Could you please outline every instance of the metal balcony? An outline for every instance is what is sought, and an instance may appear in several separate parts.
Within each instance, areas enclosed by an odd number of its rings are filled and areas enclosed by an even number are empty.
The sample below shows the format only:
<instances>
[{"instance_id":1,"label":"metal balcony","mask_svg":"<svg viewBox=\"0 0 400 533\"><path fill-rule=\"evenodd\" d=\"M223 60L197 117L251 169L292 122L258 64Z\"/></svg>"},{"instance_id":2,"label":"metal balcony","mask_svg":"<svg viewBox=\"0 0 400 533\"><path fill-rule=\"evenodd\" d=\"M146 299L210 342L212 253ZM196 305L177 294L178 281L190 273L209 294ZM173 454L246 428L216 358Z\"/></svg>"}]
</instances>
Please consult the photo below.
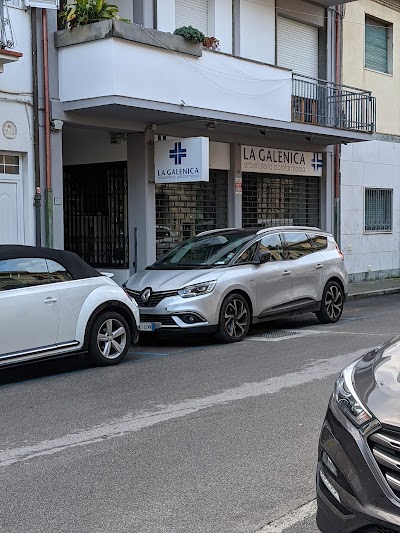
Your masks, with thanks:
<instances>
[{"instance_id":1,"label":"metal balcony","mask_svg":"<svg viewBox=\"0 0 400 533\"><path fill-rule=\"evenodd\" d=\"M322 80L315 79L293 73L292 90L292 121L353 131L373 133L376 127L376 98L372 96L371 92L343 85L336 84Z\"/></svg>"},{"instance_id":2,"label":"metal balcony","mask_svg":"<svg viewBox=\"0 0 400 533\"><path fill-rule=\"evenodd\" d=\"M8 49L12 49L15 45L15 41L14 34L10 19L7 5L4 0L0 0L0 50L8 48Z\"/></svg>"}]
</instances>

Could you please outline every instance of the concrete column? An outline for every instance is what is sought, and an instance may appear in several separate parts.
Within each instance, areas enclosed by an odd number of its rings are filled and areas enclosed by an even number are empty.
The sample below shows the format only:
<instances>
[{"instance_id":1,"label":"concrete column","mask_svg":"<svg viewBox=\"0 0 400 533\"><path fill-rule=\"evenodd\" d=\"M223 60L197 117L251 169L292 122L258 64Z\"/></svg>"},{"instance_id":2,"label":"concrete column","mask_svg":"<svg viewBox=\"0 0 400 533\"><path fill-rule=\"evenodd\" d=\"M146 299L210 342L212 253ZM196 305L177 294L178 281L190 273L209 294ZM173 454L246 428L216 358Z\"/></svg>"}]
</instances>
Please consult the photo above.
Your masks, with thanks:
<instances>
[{"instance_id":1,"label":"concrete column","mask_svg":"<svg viewBox=\"0 0 400 533\"><path fill-rule=\"evenodd\" d=\"M242 227L242 195L241 186L242 182L241 161L241 147L239 143L231 144L231 168L228 179L228 227Z\"/></svg>"},{"instance_id":2,"label":"concrete column","mask_svg":"<svg viewBox=\"0 0 400 533\"><path fill-rule=\"evenodd\" d=\"M156 258L156 229L154 167L154 135L151 131L144 134L132 134L128 137L127 148L128 190L129 243L129 268L131 273L140 270L153 263Z\"/></svg>"},{"instance_id":3,"label":"concrete column","mask_svg":"<svg viewBox=\"0 0 400 533\"><path fill-rule=\"evenodd\" d=\"M51 169L52 179L53 201L53 240L54 248L59 249L64 249L64 223L63 178L62 136L62 131L58 132L52 132L51 137Z\"/></svg>"}]
</instances>

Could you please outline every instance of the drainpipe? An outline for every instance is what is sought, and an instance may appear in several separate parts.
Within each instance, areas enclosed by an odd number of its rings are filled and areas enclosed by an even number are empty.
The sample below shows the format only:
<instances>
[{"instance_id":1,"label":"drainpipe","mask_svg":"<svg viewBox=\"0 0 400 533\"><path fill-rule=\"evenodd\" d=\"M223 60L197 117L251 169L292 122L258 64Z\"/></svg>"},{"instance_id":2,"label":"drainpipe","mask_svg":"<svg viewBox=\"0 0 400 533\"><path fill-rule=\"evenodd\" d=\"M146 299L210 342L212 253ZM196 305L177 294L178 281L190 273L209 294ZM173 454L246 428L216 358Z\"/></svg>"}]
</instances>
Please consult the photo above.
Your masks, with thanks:
<instances>
[{"instance_id":1,"label":"drainpipe","mask_svg":"<svg viewBox=\"0 0 400 533\"><path fill-rule=\"evenodd\" d=\"M46 236L46 245L49 249L53 247L53 197L52 190L51 167L51 156L50 133L50 110L49 87L49 75L48 52L48 34L47 13L46 9L42 9L42 21L43 43L43 60L44 82L44 100L45 114L44 119L45 141L45 168L46 178L45 201Z\"/></svg>"},{"instance_id":2,"label":"drainpipe","mask_svg":"<svg viewBox=\"0 0 400 533\"><path fill-rule=\"evenodd\" d=\"M41 184L40 173L39 134L39 109L38 86L38 59L37 55L38 51L37 40L37 8L32 7L31 10L31 18L32 58L32 73L33 95L34 136L34 160L35 182L35 193L34 197L35 217L36 242L36 246L41 246Z\"/></svg>"},{"instance_id":3,"label":"drainpipe","mask_svg":"<svg viewBox=\"0 0 400 533\"><path fill-rule=\"evenodd\" d=\"M336 144L335 146L334 159L334 198L335 220L335 237L340 247L341 233L340 217L341 213L340 190L340 145ZM336 4L335 15L335 83L338 84L341 82L341 42L340 38L341 34L340 19L340 7ZM338 108L338 114L340 111Z\"/></svg>"}]
</instances>

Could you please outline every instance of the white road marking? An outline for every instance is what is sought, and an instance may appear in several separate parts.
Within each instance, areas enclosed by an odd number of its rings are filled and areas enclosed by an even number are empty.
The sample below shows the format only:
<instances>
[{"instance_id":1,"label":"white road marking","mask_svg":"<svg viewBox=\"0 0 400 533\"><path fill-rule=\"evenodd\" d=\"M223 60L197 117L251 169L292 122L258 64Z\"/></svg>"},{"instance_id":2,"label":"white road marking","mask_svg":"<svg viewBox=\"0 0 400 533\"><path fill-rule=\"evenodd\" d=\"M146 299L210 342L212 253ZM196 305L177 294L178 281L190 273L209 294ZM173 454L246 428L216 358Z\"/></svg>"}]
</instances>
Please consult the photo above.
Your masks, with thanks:
<instances>
[{"instance_id":1,"label":"white road marking","mask_svg":"<svg viewBox=\"0 0 400 533\"><path fill-rule=\"evenodd\" d=\"M273 522L262 528L259 533L281 533L312 516L316 513L317 508L316 499L307 504L293 511Z\"/></svg>"},{"instance_id":2,"label":"white road marking","mask_svg":"<svg viewBox=\"0 0 400 533\"><path fill-rule=\"evenodd\" d=\"M38 457L52 455L72 448L100 442L113 438L123 437L163 422L184 417L209 408L248 398L257 397L273 394L285 389L320 380L338 373L346 366L369 350L365 349L347 354L317 361L298 371L275 377L259 382L248 383L206 397L189 399L174 404L162 405L151 411L144 411L137 413L128 413L123 417L107 421L102 424L52 439L25 446L0 450L0 466L6 466Z\"/></svg>"}]
</instances>

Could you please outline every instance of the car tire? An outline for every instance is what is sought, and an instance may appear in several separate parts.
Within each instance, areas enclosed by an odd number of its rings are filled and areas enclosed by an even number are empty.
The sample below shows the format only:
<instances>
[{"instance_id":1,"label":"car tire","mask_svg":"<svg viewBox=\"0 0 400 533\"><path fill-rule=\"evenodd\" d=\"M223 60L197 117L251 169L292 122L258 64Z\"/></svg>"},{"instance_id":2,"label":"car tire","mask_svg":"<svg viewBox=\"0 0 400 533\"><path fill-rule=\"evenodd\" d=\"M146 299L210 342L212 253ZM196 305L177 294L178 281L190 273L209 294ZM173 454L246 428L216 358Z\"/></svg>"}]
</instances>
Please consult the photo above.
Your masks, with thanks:
<instances>
[{"instance_id":1,"label":"car tire","mask_svg":"<svg viewBox=\"0 0 400 533\"><path fill-rule=\"evenodd\" d=\"M219 341L225 343L241 342L247 334L251 324L251 316L250 307L245 297L237 293L233 293L224 300L221 308L218 328L216 336Z\"/></svg>"},{"instance_id":2,"label":"car tire","mask_svg":"<svg viewBox=\"0 0 400 533\"><path fill-rule=\"evenodd\" d=\"M334 281L329 281L325 287L321 303L321 308L316 314L319 321L324 324L333 323L337 322L342 315L344 303L344 294L343 289L340 284Z\"/></svg>"},{"instance_id":3,"label":"car tire","mask_svg":"<svg viewBox=\"0 0 400 533\"><path fill-rule=\"evenodd\" d=\"M104 312L96 318L91 328L88 346L88 357L91 364L98 366L108 366L117 364L124 359L129 349L131 342L131 334L129 326L125 318L117 312Z\"/></svg>"}]
</instances>

